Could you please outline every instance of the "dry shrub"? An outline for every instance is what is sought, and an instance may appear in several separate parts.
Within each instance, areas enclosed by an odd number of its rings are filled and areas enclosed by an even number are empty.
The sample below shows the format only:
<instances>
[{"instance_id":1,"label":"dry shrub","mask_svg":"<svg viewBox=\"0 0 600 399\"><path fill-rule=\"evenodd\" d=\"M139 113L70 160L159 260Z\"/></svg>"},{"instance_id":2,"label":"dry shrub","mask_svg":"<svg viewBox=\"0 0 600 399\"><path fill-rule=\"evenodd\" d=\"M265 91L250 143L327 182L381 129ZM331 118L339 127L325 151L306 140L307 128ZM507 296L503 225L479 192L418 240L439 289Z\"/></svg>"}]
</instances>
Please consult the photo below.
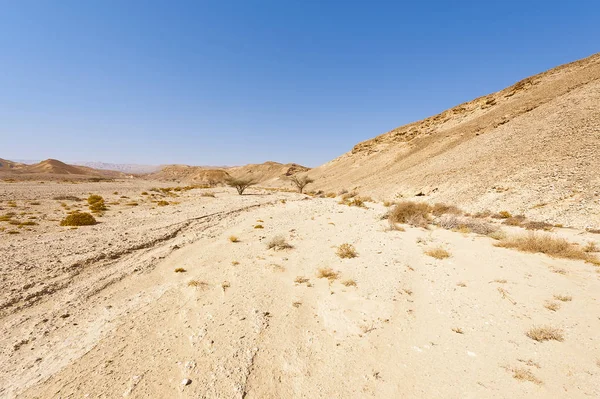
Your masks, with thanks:
<instances>
[{"instance_id":1,"label":"dry shrub","mask_svg":"<svg viewBox=\"0 0 600 399\"><path fill-rule=\"evenodd\" d=\"M434 222L439 227L450 230L456 230L466 232L471 232L482 235L489 235L499 230L499 227L481 220L474 219L469 217L461 217L453 215L443 215L443 216L436 218Z\"/></svg>"},{"instance_id":2,"label":"dry shrub","mask_svg":"<svg viewBox=\"0 0 600 399\"><path fill-rule=\"evenodd\" d=\"M358 192L357 192L354 191L349 193L347 192L342 195L341 200L345 202L350 200L350 199L355 197L358 196Z\"/></svg>"},{"instance_id":3,"label":"dry shrub","mask_svg":"<svg viewBox=\"0 0 600 399\"><path fill-rule=\"evenodd\" d=\"M440 247L436 247L438 248L432 248L425 250L425 254L429 256L433 257L437 259L443 259L448 258L451 256L449 252L444 249Z\"/></svg>"},{"instance_id":4,"label":"dry shrub","mask_svg":"<svg viewBox=\"0 0 600 399\"><path fill-rule=\"evenodd\" d=\"M186 269L179 267L174 270L176 274L177 273L182 273L186 272Z\"/></svg>"},{"instance_id":5,"label":"dry shrub","mask_svg":"<svg viewBox=\"0 0 600 399\"><path fill-rule=\"evenodd\" d=\"M449 205L441 203L435 203L431 210L431 213L436 216L440 216L445 214L449 214L458 215L463 214L463 211L457 207L453 205Z\"/></svg>"},{"instance_id":6,"label":"dry shrub","mask_svg":"<svg viewBox=\"0 0 600 399\"><path fill-rule=\"evenodd\" d=\"M297 276L294 282L298 284L304 284L309 282L309 279L303 276Z\"/></svg>"},{"instance_id":7,"label":"dry shrub","mask_svg":"<svg viewBox=\"0 0 600 399\"><path fill-rule=\"evenodd\" d=\"M544 222L535 221L531 221L522 225L522 227L524 227L528 230L538 230L551 231L554 226L551 224Z\"/></svg>"},{"instance_id":8,"label":"dry shrub","mask_svg":"<svg viewBox=\"0 0 600 399\"><path fill-rule=\"evenodd\" d=\"M458 334L464 334L464 332L461 328L457 327L453 328L452 327L452 331Z\"/></svg>"},{"instance_id":9,"label":"dry shrub","mask_svg":"<svg viewBox=\"0 0 600 399\"><path fill-rule=\"evenodd\" d=\"M363 208L366 207L364 203L365 201L360 197L355 197L350 201L346 203L348 206L363 207Z\"/></svg>"},{"instance_id":10,"label":"dry shrub","mask_svg":"<svg viewBox=\"0 0 600 399\"><path fill-rule=\"evenodd\" d=\"M526 335L530 338L539 342L542 342L551 340L555 340L560 342L564 341L564 336L562 330L553 327L547 326L542 326L540 327L535 327L526 332Z\"/></svg>"},{"instance_id":11,"label":"dry shrub","mask_svg":"<svg viewBox=\"0 0 600 399\"><path fill-rule=\"evenodd\" d=\"M347 287L356 287L357 285L356 281L352 279L347 279L342 282L343 285Z\"/></svg>"},{"instance_id":12,"label":"dry shrub","mask_svg":"<svg viewBox=\"0 0 600 399\"><path fill-rule=\"evenodd\" d=\"M235 243L239 242L239 238L236 236L233 235L228 238L230 242Z\"/></svg>"},{"instance_id":13,"label":"dry shrub","mask_svg":"<svg viewBox=\"0 0 600 399\"><path fill-rule=\"evenodd\" d=\"M562 295L558 294L560 295L554 295L554 299L564 302L568 302L572 300L572 297L568 295Z\"/></svg>"},{"instance_id":14,"label":"dry shrub","mask_svg":"<svg viewBox=\"0 0 600 399\"><path fill-rule=\"evenodd\" d=\"M431 208L428 204L409 201L404 201L395 205L395 206L389 214L388 220L393 224L399 223L402 224L408 224L417 227L427 227L429 220L429 213L431 212Z\"/></svg>"},{"instance_id":15,"label":"dry shrub","mask_svg":"<svg viewBox=\"0 0 600 399\"><path fill-rule=\"evenodd\" d=\"M521 226L524 221L525 221L525 217L521 215L517 215L517 216L505 218L505 220L503 222L504 225L513 226Z\"/></svg>"},{"instance_id":16,"label":"dry shrub","mask_svg":"<svg viewBox=\"0 0 600 399\"><path fill-rule=\"evenodd\" d=\"M507 237L494 245L498 247L511 248L525 252L536 253L543 253L553 257L588 261L595 264L600 264L600 260L593 256L585 252L579 247L562 238L557 238L550 235L531 233L526 235Z\"/></svg>"},{"instance_id":17,"label":"dry shrub","mask_svg":"<svg viewBox=\"0 0 600 399\"><path fill-rule=\"evenodd\" d=\"M317 277L320 278L326 278L331 281L335 280L339 277L339 273L330 268L319 268L317 272Z\"/></svg>"},{"instance_id":18,"label":"dry shrub","mask_svg":"<svg viewBox=\"0 0 600 399\"><path fill-rule=\"evenodd\" d=\"M289 244L283 236L279 235L274 237L267 243L267 248L270 249L281 250L293 248L293 246Z\"/></svg>"},{"instance_id":19,"label":"dry shrub","mask_svg":"<svg viewBox=\"0 0 600 399\"><path fill-rule=\"evenodd\" d=\"M69 215L60 222L60 226L85 226L98 224L96 220L90 213L84 212L77 212Z\"/></svg>"},{"instance_id":20,"label":"dry shrub","mask_svg":"<svg viewBox=\"0 0 600 399\"><path fill-rule=\"evenodd\" d=\"M260 224L258 224L254 226L254 229L264 229L264 226Z\"/></svg>"},{"instance_id":21,"label":"dry shrub","mask_svg":"<svg viewBox=\"0 0 600 399\"><path fill-rule=\"evenodd\" d=\"M492 218L499 219L507 219L512 217L511 213L505 210L497 213L498 214L491 215Z\"/></svg>"},{"instance_id":22,"label":"dry shrub","mask_svg":"<svg viewBox=\"0 0 600 399\"><path fill-rule=\"evenodd\" d=\"M528 381L534 383L540 386L543 382L536 377L532 372L524 368L510 368L512 369L508 369L513 373L513 378L514 378L521 381Z\"/></svg>"},{"instance_id":23,"label":"dry shrub","mask_svg":"<svg viewBox=\"0 0 600 399\"><path fill-rule=\"evenodd\" d=\"M560 303L550 301L546 301L544 305L545 308L554 312L560 309L561 306Z\"/></svg>"},{"instance_id":24,"label":"dry shrub","mask_svg":"<svg viewBox=\"0 0 600 399\"><path fill-rule=\"evenodd\" d=\"M328 193L326 195L327 198L335 198L336 196L336 194L332 192Z\"/></svg>"},{"instance_id":25,"label":"dry shrub","mask_svg":"<svg viewBox=\"0 0 600 399\"><path fill-rule=\"evenodd\" d=\"M197 280L190 280L187 285L191 287L199 288L200 289L204 289L208 288L209 284L203 281Z\"/></svg>"},{"instance_id":26,"label":"dry shrub","mask_svg":"<svg viewBox=\"0 0 600 399\"><path fill-rule=\"evenodd\" d=\"M168 206L169 204L169 202L162 200L160 201L158 201L156 205L159 206Z\"/></svg>"},{"instance_id":27,"label":"dry shrub","mask_svg":"<svg viewBox=\"0 0 600 399\"><path fill-rule=\"evenodd\" d=\"M354 258L358 256L358 255L354 246L348 243L344 243L339 246L336 253L340 258Z\"/></svg>"},{"instance_id":28,"label":"dry shrub","mask_svg":"<svg viewBox=\"0 0 600 399\"><path fill-rule=\"evenodd\" d=\"M214 198L216 197L214 193L212 192L203 192L201 195L201 197L210 197Z\"/></svg>"},{"instance_id":29,"label":"dry shrub","mask_svg":"<svg viewBox=\"0 0 600 399\"><path fill-rule=\"evenodd\" d=\"M596 252L600 252L600 249L595 242L589 241L591 242L588 242L584 248L583 247L584 252L589 253Z\"/></svg>"},{"instance_id":30,"label":"dry shrub","mask_svg":"<svg viewBox=\"0 0 600 399\"><path fill-rule=\"evenodd\" d=\"M585 230L588 232L594 234L600 234L600 229L597 229L589 228Z\"/></svg>"}]
</instances>

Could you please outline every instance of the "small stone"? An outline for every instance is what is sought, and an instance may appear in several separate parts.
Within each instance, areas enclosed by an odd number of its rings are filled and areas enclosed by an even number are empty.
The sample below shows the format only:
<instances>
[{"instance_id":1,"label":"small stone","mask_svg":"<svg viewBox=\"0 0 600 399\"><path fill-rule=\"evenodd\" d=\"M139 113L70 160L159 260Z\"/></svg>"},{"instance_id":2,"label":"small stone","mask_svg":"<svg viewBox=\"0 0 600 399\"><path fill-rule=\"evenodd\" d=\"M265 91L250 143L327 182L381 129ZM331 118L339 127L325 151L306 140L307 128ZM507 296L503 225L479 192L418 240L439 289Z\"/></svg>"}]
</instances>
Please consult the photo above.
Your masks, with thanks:
<instances>
[{"instance_id":1,"label":"small stone","mask_svg":"<svg viewBox=\"0 0 600 399\"><path fill-rule=\"evenodd\" d=\"M192 382L192 380L187 378L182 380L181 385L186 386L191 384Z\"/></svg>"}]
</instances>

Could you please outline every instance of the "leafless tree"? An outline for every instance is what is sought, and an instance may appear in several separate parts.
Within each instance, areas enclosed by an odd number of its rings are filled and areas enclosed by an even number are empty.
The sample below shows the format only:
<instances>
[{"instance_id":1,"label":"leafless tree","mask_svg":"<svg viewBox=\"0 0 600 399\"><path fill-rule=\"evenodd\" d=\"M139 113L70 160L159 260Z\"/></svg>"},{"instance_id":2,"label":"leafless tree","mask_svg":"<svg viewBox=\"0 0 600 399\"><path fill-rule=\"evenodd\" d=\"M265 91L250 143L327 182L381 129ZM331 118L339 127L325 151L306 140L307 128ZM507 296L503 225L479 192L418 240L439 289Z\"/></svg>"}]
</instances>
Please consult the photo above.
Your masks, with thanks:
<instances>
[{"instance_id":1,"label":"leafless tree","mask_svg":"<svg viewBox=\"0 0 600 399\"><path fill-rule=\"evenodd\" d=\"M304 176L300 177L295 175L291 177L290 178L291 182L296 186L300 194L301 193L302 193L304 188L309 184L314 182L314 180L307 176Z\"/></svg>"},{"instance_id":2,"label":"leafless tree","mask_svg":"<svg viewBox=\"0 0 600 399\"><path fill-rule=\"evenodd\" d=\"M252 179L236 178L230 177L225 180L225 182L228 186L233 187L237 190L239 195L243 195L243 192L249 187L258 183Z\"/></svg>"}]
</instances>

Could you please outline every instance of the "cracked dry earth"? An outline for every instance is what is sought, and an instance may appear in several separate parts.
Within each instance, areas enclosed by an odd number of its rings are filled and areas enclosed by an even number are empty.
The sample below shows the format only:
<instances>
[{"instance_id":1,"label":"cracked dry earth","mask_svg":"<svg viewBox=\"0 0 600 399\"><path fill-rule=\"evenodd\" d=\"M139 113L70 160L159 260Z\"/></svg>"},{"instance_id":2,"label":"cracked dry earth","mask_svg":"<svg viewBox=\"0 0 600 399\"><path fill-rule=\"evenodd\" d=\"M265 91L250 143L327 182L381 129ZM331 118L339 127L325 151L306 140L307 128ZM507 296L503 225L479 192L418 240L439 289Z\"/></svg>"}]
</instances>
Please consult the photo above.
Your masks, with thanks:
<instances>
[{"instance_id":1,"label":"cracked dry earth","mask_svg":"<svg viewBox=\"0 0 600 399\"><path fill-rule=\"evenodd\" d=\"M379 220L386 208L369 202L367 209L339 205L335 199L320 199L285 193L238 196L226 189L217 189L215 198L199 198L199 189L182 194L179 205L155 211L147 203L129 214L106 215L104 223L93 227L99 236L132 218L143 232L143 223L184 224L177 232L120 254L116 259L105 258L88 261L69 283L31 303L19 300L2 317L0 372L0 396L31 398L148 398L205 398L396 397L413 398L550 397L591 398L600 396L600 275L597 267L580 261L564 260L494 247L492 238L443 230L408 228L404 231L388 231L386 222ZM564 341L536 342L525 335L531 327L550 325L564 331ZM335 249L343 243L354 244L358 257L340 260ZM293 248L281 250L267 249L267 242L281 234ZM440 260L424 255L426 249L442 245L452 257ZM556 295L571 296L552 312L543 306ZM336 279L318 278L318 269L328 267L339 273ZM579 240L599 239L584 232L560 231ZM36 253L36 234L18 238L28 242L31 253ZM240 242L230 242L229 236L237 236ZM535 379L515 378L533 375Z\"/></svg>"}]
</instances>

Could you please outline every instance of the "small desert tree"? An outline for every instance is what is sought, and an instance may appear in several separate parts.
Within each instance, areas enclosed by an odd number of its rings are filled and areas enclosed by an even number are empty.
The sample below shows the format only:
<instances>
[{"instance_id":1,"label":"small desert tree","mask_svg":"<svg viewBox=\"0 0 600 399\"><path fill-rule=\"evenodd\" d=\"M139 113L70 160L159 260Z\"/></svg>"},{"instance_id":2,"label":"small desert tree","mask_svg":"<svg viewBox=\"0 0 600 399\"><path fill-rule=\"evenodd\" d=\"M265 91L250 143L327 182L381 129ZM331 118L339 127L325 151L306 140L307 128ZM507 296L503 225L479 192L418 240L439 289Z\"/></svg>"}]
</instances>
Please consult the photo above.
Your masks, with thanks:
<instances>
[{"instance_id":1,"label":"small desert tree","mask_svg":"<svg viewBox=\"0 0 600 399\"><path fill-rule=\"evenodd\" d=\"M252 179L248 178L247 179L241 178L236 178L230 177L225 180L225 182L228 186L233 187L237 190L239 195L242 195L245 190L249 187L258 183Z\"/></svg>"},{"instance_id":2,"label":"small desert tree","mask_svg":"<svg viewBox=\"0 0 600 399\"><path fill-rule=\"evenodd\" d=\"M300 177L298 176L294 176L290 177L291 182L296 186L300 194L301 193L303 192L304 187L313 182L314 182L314 180L307 176Z\"/></svg>"}]
</instances>

